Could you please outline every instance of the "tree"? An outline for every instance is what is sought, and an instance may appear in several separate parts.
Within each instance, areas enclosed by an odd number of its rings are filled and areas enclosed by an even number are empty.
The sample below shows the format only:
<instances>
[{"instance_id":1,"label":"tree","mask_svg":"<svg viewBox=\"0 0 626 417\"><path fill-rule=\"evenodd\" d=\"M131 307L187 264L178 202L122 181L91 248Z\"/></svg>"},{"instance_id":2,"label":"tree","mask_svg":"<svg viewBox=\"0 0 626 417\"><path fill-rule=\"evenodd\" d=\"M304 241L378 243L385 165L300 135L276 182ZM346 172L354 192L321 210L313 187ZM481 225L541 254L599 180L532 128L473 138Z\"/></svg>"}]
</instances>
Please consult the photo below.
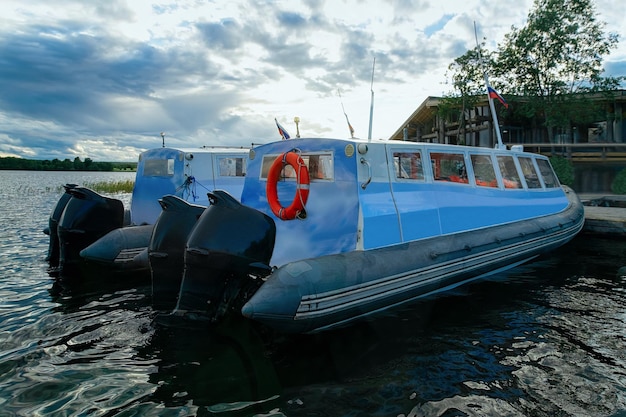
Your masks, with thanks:
<instances>
[{"instance_id":1,"label":"tree","mask_svg":"<svg viewBox=\"0 0 626 417\"><path fill-rule=\"evenodd\" d=\"M457 58L448 67L447 76L451 78L454 89L460 93L460 95L448 95L443 98L438 108L439 115L445 119L449 119L454 115L458 114L459 130L459 138L465 138L466 119L469 116L468 111L474 108L479 101L486 94L484 81L483 77L485 69L492 67L492 54L481 46L480 49L480 56L478 47L468 51L463 55Z\"/></svg>"},{"instance_id":2,"label":"tree","mask_svg":"<svg viewBox=\"0 0 626 417\"><path fill-rule=\"evenodd\" d=\"M528 16L527 24L522 28L513 27L499 47L498 57L494 65L494 75L500 79L507 93L522 95L529 99L522 110L528 114L541 114L548 129L548 137L552 139L555 127L569 130L573 120L582 115L579 108L585 108L589 103L585 97L586 93L618 88L621 78L602 77L602 57L606 55L617 45L618 35L610 33L606 35L603 31L605 24L597 21L592 0L535 0L534 5Z\"/></svg>"},{"instance_id":3,"label":"tree","mask_svg":"<svg viewBox=\"0 0 626 417\"><path fill-rule=\"evenodd\" d=\"M597 21L592 0L535 0L525 26L521 28L513 26L495 53L489 53L481 44L482 66L478 59L477 47L454 60L448 69L456 94L445 98L445 107L468 108L476 103L469 101L470 96L484 94L483 66L488 72L491 84L504 95L516 95L524 98L508 109L510 118L530 121L537 129L532 130L537 133L541 127L547 128L548 138L552 140L558 128L570 137L572 124L587 124L597 120L605 110L589 97L589 93L598 93L618 89L624 77L603 77L602 59L617 45L618 35L604 32L605 23Z\"/></svg>"},{"instance_id":4,"label":"tree","mask_svg":"<svg viewBox=\"0 0 626 417\"><path fill-rule=\"evenodd\" d=\"M612 48L616 46L618 39L616 34L605 35L603 31L604 24L596 20L594 7L591 0L535 0L533 10L529 13L527 25L520 29L513 27L511 32L505 36L505 42L500 48L496 65L497 75L506 80L511 93L547 97L593 90L596 83L603 85L601 77L602 70L602 56L608 54Z\"/></svg>"},{"instance_id":5,"label":"tree","mask_svg":"<svg viewBox=\"0 0 626 417\"><path fill-rule=\"evenodd\" d=\"M483 44L480 48L480 56L477 48L468 51L463 55L455 59L449 66L447 75L451 77L453 86L456 90L460 92L462 96L473 96L485 93L485 87L483 75L484 70L488 71L494 65L493 54L485 49ZM479 60L482 56L482 62Z\"/></svg>"}]
</instances>

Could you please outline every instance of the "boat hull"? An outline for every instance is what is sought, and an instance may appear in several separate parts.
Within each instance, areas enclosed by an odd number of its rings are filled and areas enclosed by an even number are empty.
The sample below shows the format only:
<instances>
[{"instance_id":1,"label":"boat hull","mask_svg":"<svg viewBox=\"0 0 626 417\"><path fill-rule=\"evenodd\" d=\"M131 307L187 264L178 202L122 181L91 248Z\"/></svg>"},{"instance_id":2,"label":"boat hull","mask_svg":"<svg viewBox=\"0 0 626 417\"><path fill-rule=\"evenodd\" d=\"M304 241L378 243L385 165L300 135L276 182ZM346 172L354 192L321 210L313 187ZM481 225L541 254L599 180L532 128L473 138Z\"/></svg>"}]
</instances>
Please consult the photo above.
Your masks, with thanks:
<instances>
[{"instance_id":1,"label":"boat hull","mask_svg":"<svg viewBox=\"0 0 626 417\"><path fill-rule=\"evenodd\" d=\"M578 198L571 190L566 190L570 205L559 213L516 222L393 245L378 249L351 252L291 262L279 268L271 274L263 285L242 308L242 315L283 332L311 333L345 325L384 310L452 288L478 278L514 267L571 240L582 228L584 221L584 210Z\"/></svg>"}]
</instances>

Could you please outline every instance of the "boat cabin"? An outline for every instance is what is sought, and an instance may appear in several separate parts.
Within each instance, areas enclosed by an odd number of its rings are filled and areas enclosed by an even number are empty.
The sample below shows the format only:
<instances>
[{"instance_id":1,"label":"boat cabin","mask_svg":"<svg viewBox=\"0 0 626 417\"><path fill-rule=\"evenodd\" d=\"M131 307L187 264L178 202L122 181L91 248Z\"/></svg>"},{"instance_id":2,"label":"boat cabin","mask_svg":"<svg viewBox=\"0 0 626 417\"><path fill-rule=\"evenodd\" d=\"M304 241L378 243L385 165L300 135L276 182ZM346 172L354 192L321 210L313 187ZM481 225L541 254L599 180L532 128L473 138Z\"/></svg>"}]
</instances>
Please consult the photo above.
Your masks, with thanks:
<instances>
[{"instance_id":1,"label":"boat cabin","mask_svg":"<svg viewBox=\"0 0 626 417\"><path fill-rule=\"evenodd\" d=\"M207 192L216 189L227 190L235 199L240 199L246 173L246 166L249 149L209 147L192 149L159 148L146 151L140 154L130 208L131 224L137 225L154 223L162 211L158 201L162 196L172 194L197 205L208 205Z\"/></svg>"},{"instance_id":2,"label":"boat cabin","mask_svg":"<svg viewBox=\"0 0 626 417\"><path fill-rule=\"evenodd\" d=\"M568 207L568 200L547 158L539 155L524 152L520 149L504 150L463 146L395 141L374 141L323 139L293 139L260 146L250 150L244 189L240 199L242 203L265 213L275 220L277 232L272 265L279 266L292 261L359 250L374 249L432 237L488 227L560 212ZM295 153L306 168L306 179L297 165L285 163L277 181L270 175L277 158L285 159L287 153ZM272 212L272 203L286 209L303 206L294 219L284 219ZM275 185L277 201L273 201L270 190Z\"/></svg>"}]
</instances>

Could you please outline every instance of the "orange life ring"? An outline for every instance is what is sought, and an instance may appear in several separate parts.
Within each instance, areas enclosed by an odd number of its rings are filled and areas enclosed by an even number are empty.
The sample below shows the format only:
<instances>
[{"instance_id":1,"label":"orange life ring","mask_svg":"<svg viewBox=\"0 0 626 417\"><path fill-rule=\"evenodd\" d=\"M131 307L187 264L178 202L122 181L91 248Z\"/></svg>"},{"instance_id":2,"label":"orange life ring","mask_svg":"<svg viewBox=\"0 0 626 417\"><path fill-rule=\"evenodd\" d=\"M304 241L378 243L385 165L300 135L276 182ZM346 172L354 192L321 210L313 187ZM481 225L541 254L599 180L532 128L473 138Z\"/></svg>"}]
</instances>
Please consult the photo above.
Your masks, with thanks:
<instances>
[{"instance_id":1,"label":"orange life ring","mask_svg":"<svg viewBox=\"0 0 626 417\"><path fill-rule=\"evenodd\" d=\"M290 151L284 153L276 158L270 168L268 173L266 189L267 200L274 215L283 220L290 220L298 217L302 217L309 193L309 172L301 157L295 151ZM296 174L296 192L292 204L283 208L278 198L277 183L283 169L288 164L293 167Z\"/></svg>"}]
</instances>

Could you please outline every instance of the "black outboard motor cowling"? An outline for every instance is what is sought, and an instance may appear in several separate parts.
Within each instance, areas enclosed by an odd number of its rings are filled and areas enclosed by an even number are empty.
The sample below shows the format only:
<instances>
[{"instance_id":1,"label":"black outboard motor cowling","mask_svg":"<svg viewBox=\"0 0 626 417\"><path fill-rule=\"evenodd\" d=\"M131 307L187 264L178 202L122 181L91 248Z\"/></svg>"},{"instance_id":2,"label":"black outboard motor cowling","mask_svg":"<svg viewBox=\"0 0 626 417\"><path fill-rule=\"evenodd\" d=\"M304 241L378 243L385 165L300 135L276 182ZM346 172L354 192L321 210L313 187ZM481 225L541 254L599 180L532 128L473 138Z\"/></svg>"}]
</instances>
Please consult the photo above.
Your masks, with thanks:
<instances>
[{"instance_id":1,"label":"black outboard motor cowling","mask_svg":"<svg viewBox=\"0 0 626 417\"><path fill-rule=\"evenodd\" d=\"M269 264L275 244L276 228L274 221L264 213L243 205L224 191L219 190L208 194L211 205L203 213L189 236L184 258L185 266L176 313L199 312L214 320L219 318L231 308L237 309L251 296L262 283L261 276L268 275L271 271Z\"/></svg>"},{"instance_id":2,"label":"black outboard motor cowling","mask_svg":"<svg viewBox=\"0 0 626 417\"><path fill-rule=\"evenodd\" d=\"M49 220L49 225L47 231L44 232L50 236L48 254L46 258L51 267L57 267L59 263L59 250L58 227L59 221L66 206L72 196L69 192L69 190L76 188L77 184L65 184L64 186L65 192L59 199L52 211Z\"/></svg>"},{"instance_id":3,"label":"black outboard motor cowling","mask_svg":"<svg viewBox=\"0 0 626 417\"><path fill-rule=\"evenodd\" d=\"M110 231L123 226L124 216L124 210L123 203L119 200L105 197L92 190L80 186L66 190L71 196L61 216L57 230L60 244L59 265L62 272L68 272L68 267L76 266L81 262L80 251Z\"/></svg>"},{"instance_id":4,"label":"black outboard motor cowling","mask_svg":"<svg viewBox=\"0 0 626 417\"><path fill-rule=\"evenodd\" d=\"M185 247L189 235L201 215L207 207L190 204L181 198L168 194L158 201L163 209L155 224L148 249L148 254L152 280L152 304L155 309L171 311L175 308L183 276Z\"/></svg>"}]
</instances>

